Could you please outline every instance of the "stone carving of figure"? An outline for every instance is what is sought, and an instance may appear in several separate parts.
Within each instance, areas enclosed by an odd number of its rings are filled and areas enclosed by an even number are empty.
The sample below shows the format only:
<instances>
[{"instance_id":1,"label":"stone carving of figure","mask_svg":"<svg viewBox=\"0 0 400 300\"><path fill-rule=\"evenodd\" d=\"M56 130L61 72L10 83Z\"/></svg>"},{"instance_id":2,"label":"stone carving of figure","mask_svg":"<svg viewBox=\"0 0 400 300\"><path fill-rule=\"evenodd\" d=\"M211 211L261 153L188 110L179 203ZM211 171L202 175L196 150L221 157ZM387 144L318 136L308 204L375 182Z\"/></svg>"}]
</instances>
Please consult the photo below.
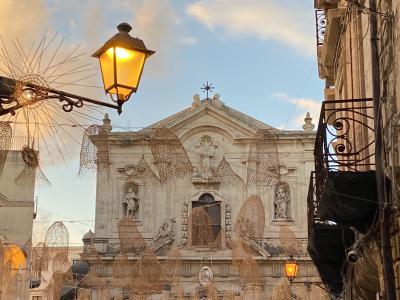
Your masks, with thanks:
<instances>
[{"instance_id":1,"label":"stone carving of figure","mask_svg":"<svg viewBox=\"0 0 400 300\"><path fill-rule=\"evenodd\" d=\"M136 217L136 213L139 207L139 200L136 194L137 193L133 191L131 187L128 190L128 191L123 202L124 207L126 208L125 213L125 217L137 218Z\"/></svg>"},{"instance_id":2,"label":"stone carving of figure","mask_svg":"<svg viewBox=\"0 0 400 300\"><path fill-rule=\"evenodd\" d=\"M202 136L201 141L199 146L196 147L200 148L200 161L201 165L202 177L205 179L210 179L212 176L211 164L212 160L215 156L215 149L218 147L212 143L211 137L204 135L206 136Z\"/></svg>"},{"instance_id":3,"label":"stone carving of figure","mask_svg":"<svg viewBox=\"0 0 400 300\"><path fill-rule=\"evenodd\" d=\"M162 239L166 237L170 237L174 239L174 235L175 235L174 229L175 219L166 219L160 227L156 236L155 239L156 240Z\"/></svg>"},{"instance_id":4,"label":"stone carving of figure","mask_svg":"<svg viewBox=\"0 0 400 300\"><path fill-rule=\"evenodd\" d=\"M290 200L289 197L288 192L284 185L280 185L276 188L275 201L275 218L278 219L286 219L288 218L287 213L287 205Z\"/></svg>"}]
</instances>

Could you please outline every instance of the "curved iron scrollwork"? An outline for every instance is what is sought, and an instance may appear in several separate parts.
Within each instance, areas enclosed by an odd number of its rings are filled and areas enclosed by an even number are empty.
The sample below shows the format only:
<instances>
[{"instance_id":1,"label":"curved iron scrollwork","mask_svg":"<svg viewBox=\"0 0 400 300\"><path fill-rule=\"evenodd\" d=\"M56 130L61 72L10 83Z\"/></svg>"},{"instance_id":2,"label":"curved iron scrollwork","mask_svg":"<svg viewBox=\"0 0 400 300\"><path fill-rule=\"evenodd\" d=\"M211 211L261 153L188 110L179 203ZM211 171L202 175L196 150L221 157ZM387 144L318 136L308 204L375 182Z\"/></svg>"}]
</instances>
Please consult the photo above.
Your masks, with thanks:
<instances>
[{"instance_id":1,"label":"curved iron scrollwork","mask_svg":"<svg viewBox=\"0 0 400 300\"><path fill-rule=\"evenodd\" d=\"M324 130L323 149L324 162L326 170L337 170L345 168L356 171L367 166L372 166L371 158L374 156L374 130L373 125L372 103L367 99L363 100L356 100L342 101L335 103L326 102L323 105L321 113L322 118L319 130Z\"/></svg>"},{"instance_id":2,"label":"curved iron scrollwork","mask_svg":"<svg viewBox=\"0 0 400 300\"><path fill-rule=\"evenodd\" d=\"M25 107L31 107L33 108L45 101L50 100L57 100L62 103L61 107L66 112L70 112L75 108L83 108L84 102L116 109L120 112L121 110L121 106L99 101L84 97L61 91L50 88L40 81L29 78L28 81L18 81L11 78L3 77L0 76L0 116L10 114L14 115L16 110Z\"/></svg>"},{"instance_id":3,"label":"curved iron scrollwork","mask_svg":"<svg viewBox=\"0 0 400 300\"><path fill-rule=\"evenodd\" d=\"M323 45L324 41L325 32L326 28L326 17L324 11L325 10L321 10L317 9L319 10L315 10L316 24L316 32L317 46L319 46Z\"/></svg>"}]
</instances>

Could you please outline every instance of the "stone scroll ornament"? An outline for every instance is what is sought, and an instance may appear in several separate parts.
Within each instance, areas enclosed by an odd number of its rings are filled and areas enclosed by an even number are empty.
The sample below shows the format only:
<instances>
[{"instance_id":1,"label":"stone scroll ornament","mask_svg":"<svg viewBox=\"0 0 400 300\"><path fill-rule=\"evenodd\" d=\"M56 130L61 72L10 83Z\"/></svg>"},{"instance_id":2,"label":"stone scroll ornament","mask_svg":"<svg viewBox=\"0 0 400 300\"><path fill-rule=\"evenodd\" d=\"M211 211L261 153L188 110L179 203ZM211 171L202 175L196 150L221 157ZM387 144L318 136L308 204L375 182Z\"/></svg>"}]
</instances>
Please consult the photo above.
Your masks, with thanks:
<instances>
[{"instance_id":1,"label":"stone scroll ornament","mask_svg":"<svg viewBox=\"0 0 400 300\"><path fill-rule=\"evenodd\" d=\"M7 155L11 145L12 135L12 130L11 126L9 122L0 122L0 175L2 174L5 162L7 158Z\"/></svg>"},{"instance_id":2,"label":"stone scroll ornament","mask_svg":"<svg viewBox=\"0 0 400 300\"><path fill-rule=\"evenodd\" d=\"M162 183L172 182L178 178L190 176L193 172L193 167L185 150L179 138L169 129L162 127L155 130L151 139L150 142L151 151L158 170L160 179Z\"/></svg>"},{"instance_id":3,"label":"stone scroll ornament","mask_svg":"<svg viewBox=\"0 0 400 300\"><path fill-rule=\"evenodd\" d=\"M90 125L85 131L83 135L80 154L80 161L79 176L83 176L93 174L97 171L101 175L109 175L110 162L109 153L108 136L107 132L103 130L102 126L98 125ZM91 140L91 136L95 136L99 140L97 148Z\"/></svg>"},{"instance_id":4,"label":"stone scroll ornament","mask_svg":"<svg viewBox=\"0 0 400 300\"><path fill-rule=\"evenodd\" d=\"M39 163L38 151L34 150L31 146L24 146L21 153L22 154L22 158L25 163L25 167L15 179L14 181L17 185L22 186L26 186L30 187L34 186L39 188L44 187L52 185L41 169Z\"/></svg>"},{"instance_id":5,"label":"stone scroll ornament","mask_svg":"<svg viewBox=\"0 0 400 300\"><path fill-rule=\"evenodd\" d=\"M275 186L278 181L279 183L279 156L276 141L272 136L268 135L264 135L264 137L257 140L251 144L249 153L248 158L247 181L247 187L250 188L258 187L265 188Z\"/></svg>"}]
</instances>

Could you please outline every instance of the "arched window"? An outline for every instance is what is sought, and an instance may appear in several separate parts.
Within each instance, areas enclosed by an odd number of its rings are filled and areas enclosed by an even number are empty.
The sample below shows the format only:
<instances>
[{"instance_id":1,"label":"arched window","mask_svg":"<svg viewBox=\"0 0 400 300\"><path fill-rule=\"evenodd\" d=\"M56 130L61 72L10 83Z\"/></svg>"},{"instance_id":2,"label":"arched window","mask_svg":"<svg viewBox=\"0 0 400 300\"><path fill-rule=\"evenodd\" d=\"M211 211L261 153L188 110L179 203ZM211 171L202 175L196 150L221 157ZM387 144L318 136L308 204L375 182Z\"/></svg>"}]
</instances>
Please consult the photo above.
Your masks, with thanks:
<instances>
[{"instance_id":1,"label":"arched window","mask_svg":"<svg viewBox=\"0 0 400 300\"><path fill-rule=\"evenodd\" d=\"M190 219L191 225L191 246L216 247L220 246L221 242L221 210L220 203L215 201L214 197L208 193L204 193L199 197L198 201L192 203L192 211Z\"/></svg>"}]
</instances>

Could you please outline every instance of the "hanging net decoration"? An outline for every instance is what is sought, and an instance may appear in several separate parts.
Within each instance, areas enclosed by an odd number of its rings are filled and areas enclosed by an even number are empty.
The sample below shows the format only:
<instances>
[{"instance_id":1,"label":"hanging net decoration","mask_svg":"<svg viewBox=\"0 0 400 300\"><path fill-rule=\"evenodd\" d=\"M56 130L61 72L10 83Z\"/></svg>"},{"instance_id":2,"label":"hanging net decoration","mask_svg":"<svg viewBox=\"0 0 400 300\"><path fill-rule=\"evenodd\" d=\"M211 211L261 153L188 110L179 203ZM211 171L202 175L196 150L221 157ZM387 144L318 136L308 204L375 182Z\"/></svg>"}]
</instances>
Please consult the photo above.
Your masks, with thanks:
<instances>
[{"instance_id":1,"label":"hanging net decoration","mask_svg":"<svg viewBox=\"0 0 400 300\"><path fill-rule=\"evenodd\" d=\"M145 248L146 244L142 236L138 230L136 225L133 219L129 217L121 218L118 224L118 229L120 245L120 249L121 253L125 254L130 253L138 254L142 252Z\"/></svg>"},{"instance_id":2,"label":"hanging net decoration","mask_svg":"<svg viewBox=\"0 0 400 300\"><path fill-rule=\"evenodd\" d=\"M39 188L44 187L50 186L51 184L50 182L44 174L39 165L39 161L38 152L29 146L24 146L21 153L23 161L25 162L25 166L21 173L16 177L14 181L17 185L30 187L34 186Z\"/></svg>"},{"instance_id":3,"label":"hanging net decoration","mask_svg":"<svg viewBox=\"0 0 400 300\"><path fill-rule=\"evenodd\" d=\"M154 188L160 185L161 184L160 180L157 176L152 170L145 159L144 155L143 154L137 165L136 166L136 173L134 176L134 181L145 188Z\"/></svg>"},{"instance_id":4,"label":"hanging net decoration","mask_svg":"<svg viewBox=\"0 0 400 300\"><path fill-rule=\"evenodd\" d=\"M175 300L185 300L185 293L183 289L180 285L177 285L173 284L170 293L170 298L169 296L168 300L172 299Z\"/></svg>"},{"instance_id":5,"label":"hanging net decoration","mask_svg":"<svg viewBox=\"0 0 400 300\"><path fill-rule=\"evenodd\" d=\"M250 188L257 188L255 187L267 188L275 185L278 180L279 182L279 156L276 141L269 133L265 133L263 138L259 139L251 144L248 158L247 181L247 187Z\"/></svg>"},{"instance_id":6,"label":"hanging net decoration","mask_svg":"<svg viewBox=\"0 0 400 300\"><path fill-rule=\"evenodd\" d=\"M109 156L108 135L106 131L99 125L92 125L85 130L82 140L80 155L80 162L79 175L82 176L91 174L95 174L96 170L102 175L109 175L109 166L110 160ZM91 138L97 138L97 147L92 142Z\"/></svg>"},{"instance_id":7,"label":"hanging net decoration","mask_svg":"<svg viewBox=\"0 0 400 300\"><path fill-rule=\"evenodd\" d=\"M146 247L142 256L134 265L134 274L131 282L130 289L130 293L138 295L145 295L160 294L162 290L161 277L162 268L160 263L157 257L154 253L150 248Z\"/></svg>"},{"instance_id":8,"label":"hanging net decoration","mask_svg":"<svg viewBox=\"0 0 400 300\"><path fill-rule=\"evenodd\" d=\"M210 217L205 210L201 207L193 208L189 218L189 223L191 227L191 240L193 246L212 247L215 241L214 236L212 222Z\"/></svg>"},{"instance_id":9,"label":"hanging net decoration","mask_svg":"<svg viewBox=\"0 0 400 300\"><path fill-rule=\"evenodd\" d=\"M87 53L80 45L72 47L65 44L64 39L56 34L52 35L47 30L35 41L7 40L0 36L0 95L3 110L13 112L0 116L0 122L9 122L13 124L13 135L28 136L40 143L40 153L54 162L65 158L63 153L67 152L66 145L76 141L81 132L80 124L85 123L99 114L99 108L92 105L82 105L82 100L72 99L54 92L60 90L69 93L76 93L78 89L85 88L86 93L89 88L93 91L103 89L96 84L98 76L98 67L87 61ZM30 39L31 35L25 35ZM19 107L16 111L12 110Z\"/></svg>"},{"instance_id":10,"label":"hanging net decoration","mask_svg":"<svg viewBox=\"0 0 400 300\"><path fill-rule=\"evenodd\" d=\"M12 131L11 126L9 122L4 122L0 121L0 174L1 176L4 166L5 162L7 158L7 155L11 145Z\"/></svg>"},{"instance_id":11,"label":"hanging net decoration","mask_svg":"<svg viewBox=\"0 0 400 300\"><path fill-rule=\"evenodd\" d=\"M244 185L242 178L233 171L230 165L226 160L227 159L223 158L220 163L216 170L215 175L221 179L220 188L221 190L225 190L238 189L242 192Z\"/></svg>"},{"instance_id":12,"label":"hanging net decoration","mask_svg":"<svg viewBox=\"0 0 400 300\"><path fill-rule=\"evenodd\" d=\"M261 282L260 270L256 261L254 258L255 253L253 249L246 243L240 239L236 239L238 240L233 241L232 246L233 244L232 253L232 262L234 267L238 269L242 285L253 285L260 284Z\"/></svg>"},{"instance_id":13,"label":"hanging net decoration","mask_svg":"<svg viewBox=\"0 0 400 300\"><path fill-rule=\"evenodd\" d=\"M155 130L150 142L151 151L155 161L159 174L160 179L162 183L171 182L181 177L185 177L191 175L193 171L193 168L188 156L180 140L171 130L162 127Z\"/></svg>"},{"instance_id":14,"label":"hanging net decoration","mask_svg":"<svg viewBox=\"0 0 400 300\"><path fill-rule=\"evenodd\" d=\"M182 271L182 258L179 250L177 247L173 247L168 253L165 261L163 265L162 266L162 274L161 279L163 282L167 282L174 286L179 284L180 278Z\"/></svg>"},{"instance_id":15,"label":"hanging net decoration","mask_svg":"<svg viewBox=\"0 0 400 300\"><path fill-rule=\"evenodd\" d=\"M31 272L33 277L39 279L41 278L41 272L43 271L47 271L48 265L48 249L45 245L44 243L39 243L34 247L32 247L31 258L31 266L32 270Z\"/></svg>"},{"instance_id":16,"label":"hanging net decoration","mask_svg":"<svg viewBox=\"0 0 400 300\"><path fill-rule=\"evenodd\" d=\"M91 289L81 288L79 288L77 294L77 300L91 300Z\"/></svg>"},{"instance_id":17,"label":"hanging net decoration","mask_svg":"<svg viewBox=\"0 0 400 300\"><path fill-rule=\"evenodd\" d=\"M112 273L113 275L111 285L114 287L126 287L130 284L131 280L133 277L133 264L130 262L125 254L120 254L116 256L115 257L112 268Z\"/></svg>"},{"instance_id":18,"label":"hanging net decoration","mask_svg":"<svg viewBox=\"0 0 400 300\"><path fill-rule=\"evenodd\" d=\"M259 196L254 195L247 198L247 199L243 204L239 212L235 223L234 230L237 237L243 238L247 237L252 238L261 238L263 235L265 223L265 213L264 206Z\"/></svg>"},{"instance_id":19,"label":"hanging net decoration","mask_svg":"<svg viewBox=\"0 0 400 300\"><path fill-rule=\"evenodd\" d=\"M224 292L222 300L236 300L236 293L232 291L227 290L227 291Z\"/></svg>"},{"instance_id":20,"label":"hanging net decoration","mask_svg":"<svg viewBox=\"0 0 400 300\"><path fill-rule=\"evenodd\" d=\"M4 250L3 245L1 239L0 242L0 276L0 295L3 289L3 282L5 277L5 273L4 254Z\"/></svg>"},{"instance_id":21,"label":"hanging net decoration","mask_svg":"<svg viewBox=\"0 0 400 300\"><path fill-rule=\"evenodd\" d=\"M56 248L62 250L59 252L65 251L65 249L68 253L69 241L69 234L68 230L64 224L60 221L55 221L48 229L45 236L45 246L47 247L51 247Z\"/></svg>"},{"instance_id":22,"label":"hanging net decoration","mask_svg":"<svg viewBox=\"0 0 400 300\"><path fill-rule=\"evenodd\" d=\"M292 230L286 225L281 225L279 233L279 237L281 245L284 249L287 255L297 255L302 253L303 251L304 253L303 248L300 241Z\"/></svg>"}]
</instances>

